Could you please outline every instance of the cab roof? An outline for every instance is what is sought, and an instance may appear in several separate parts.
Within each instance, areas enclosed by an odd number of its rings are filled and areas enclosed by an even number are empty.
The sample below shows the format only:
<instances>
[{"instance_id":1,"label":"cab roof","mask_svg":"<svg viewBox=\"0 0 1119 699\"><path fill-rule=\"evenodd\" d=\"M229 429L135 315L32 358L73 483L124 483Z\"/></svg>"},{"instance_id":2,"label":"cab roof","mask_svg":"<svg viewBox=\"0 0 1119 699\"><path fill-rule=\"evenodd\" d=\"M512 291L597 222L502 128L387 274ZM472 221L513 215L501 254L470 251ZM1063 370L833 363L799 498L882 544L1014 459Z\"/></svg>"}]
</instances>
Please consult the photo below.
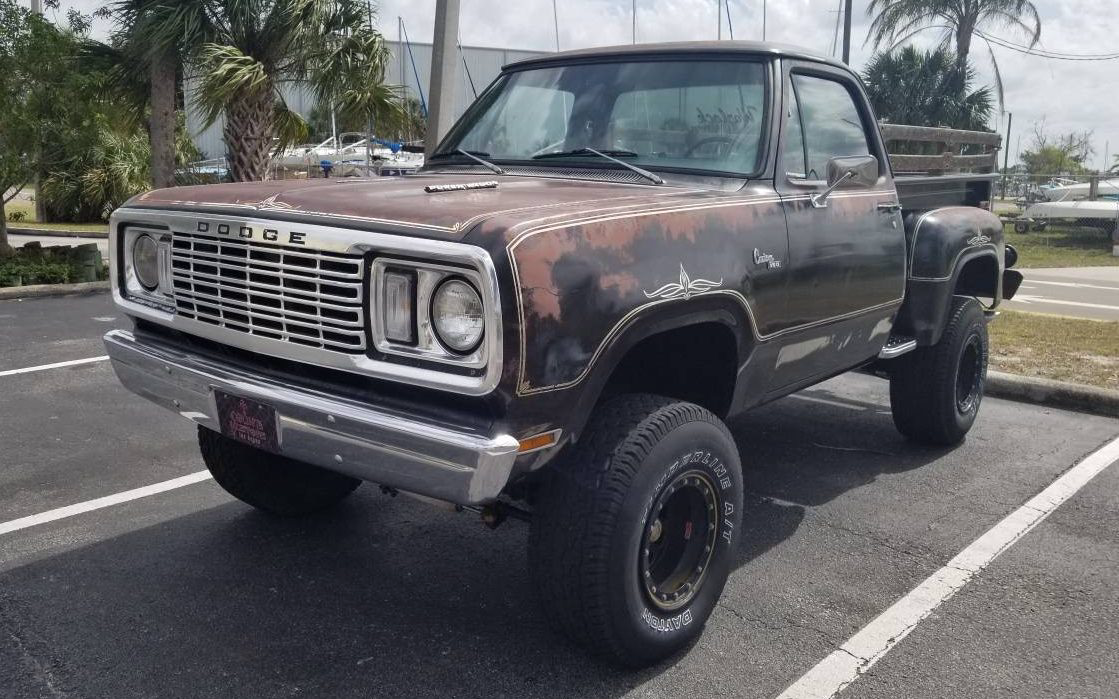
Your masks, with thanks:
<instances>
[{"instance_id":1,"label":"cab roof","mask_svg":"<svg viewBox=\"0 0 1119 699\"><path fill-rule=\"evenodd\" d=\"M505 65L502 70L511 71L520 70L531 67L557 65L594 61L601 58L638 57L685 55L735 55L792 58L817 62L850 71L849 67L837 60L816 54L797 46L766 42L720 40L714 41L670 42L622 45L573 50L536 56Z\"/></svg>"}]
</instances>

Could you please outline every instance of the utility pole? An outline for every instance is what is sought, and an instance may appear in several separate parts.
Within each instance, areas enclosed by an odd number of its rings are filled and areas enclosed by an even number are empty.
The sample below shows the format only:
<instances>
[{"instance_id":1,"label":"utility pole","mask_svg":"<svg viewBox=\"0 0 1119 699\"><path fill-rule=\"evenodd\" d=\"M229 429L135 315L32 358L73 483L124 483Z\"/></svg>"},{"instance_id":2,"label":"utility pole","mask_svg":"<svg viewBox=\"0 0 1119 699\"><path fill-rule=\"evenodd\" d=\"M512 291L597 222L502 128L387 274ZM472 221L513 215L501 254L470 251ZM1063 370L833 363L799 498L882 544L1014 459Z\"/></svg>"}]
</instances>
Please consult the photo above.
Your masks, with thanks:
<instances>
[{"instance_id":1,"label":"utility pole","mask_svg":"<svg viewBox=\"0 0 1119 699\"><path fill-rule=\"evenodd\" d=\"M843 31L843 46L842 59L845 64L850 64L851 25L852 4L852 0L845 0L844 4Z\"/></svg>"},{"instance_id":2,"label":"utility pole","mask_svg":"<svg viewBox=\"0 0 1119 699\"><path fill-rule=\"evenodd\" d=\"M1007 134L1005 142L1004 165L1002 183L1003 198L1005 199L1007 194L1007 185L1008 163L1010 152L1009 146L1012 126L1012 113L1008 111L1008 119Z\"/></svg>"},{"instance_id":3,"label":"utility pole","mask_svg":"<svg viewBox=\"0 0 1119 699\"><path fill-rule=\"evenodd\" d=\"M434 153L438 143L452 125L454 118L454 100L457 81L456 38L458 34L460 7L460 0L436 0L436 8L433 41L432 68L429 86L429 103L427 129L425 140L425 154L428 158Z\"/></svg>"},{"instance_id":4,"label":"utility pole","mask_svg":"<svg viewBox=\"0 0 1119 699\"><path fill-rule=\"evenodd\" d=\"M42 15L42 0L31 0L30 6L31 6L31 12Z\"/></svg>"}]
</instances>

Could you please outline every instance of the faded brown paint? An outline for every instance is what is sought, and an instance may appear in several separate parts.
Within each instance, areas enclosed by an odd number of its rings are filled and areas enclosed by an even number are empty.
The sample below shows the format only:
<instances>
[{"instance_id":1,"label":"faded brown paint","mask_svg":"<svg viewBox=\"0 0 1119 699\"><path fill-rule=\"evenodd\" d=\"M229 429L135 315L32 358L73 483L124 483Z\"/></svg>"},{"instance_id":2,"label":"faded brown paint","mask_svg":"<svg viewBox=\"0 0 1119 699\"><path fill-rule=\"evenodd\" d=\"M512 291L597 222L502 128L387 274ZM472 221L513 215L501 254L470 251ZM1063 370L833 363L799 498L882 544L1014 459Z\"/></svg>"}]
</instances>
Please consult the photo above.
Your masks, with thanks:
<instances>
[{"instance_id":1,"label":"faded brown paint","mask_svg":"<svg viewBox=\"0 0 1119 699\"><path fill-rule=\"evenodd\" d=\"M477 173L423 173L407 177L316 179L192 186L151 191L136 197L126 205L143 208L227 209L247 213L287 214L309 222L338 223L341 218L358 226L389 230L402 229L412 234L455 240L461 239L476 224L499 215L524 222L545 215L566 215L608 206L612 207L675 195L688 190L611 182L525 177L502 177ZM490 189L426 193L425 185L476 182L497 179L499 187Z\"/></svg>"},{"instance_id":2,"label":"faded brown paint","mask_svg":"<svg viewBox=\"0 0 1119 699\"><path fill-rule=\"evenodd\" d=\"M787 241L781 205L771 190L758 189L751 196L729 195L677 204L676 210L635 210L577 224L555 224L521 230L509 246L510 263L516 278L523 368L517 390L526 394L579 381L622 322L652 306L714 293L738 306L742 324L752 327L755 321L763 335L778 321L782 308L784 269L755 263L751 253L756 244L784 261ZM683 269L693 287L671 299L670 292L656 293L667 284L681 283ZM758 294L765 296L765 303L756 304Z\"/></svg>"}]
</instances>

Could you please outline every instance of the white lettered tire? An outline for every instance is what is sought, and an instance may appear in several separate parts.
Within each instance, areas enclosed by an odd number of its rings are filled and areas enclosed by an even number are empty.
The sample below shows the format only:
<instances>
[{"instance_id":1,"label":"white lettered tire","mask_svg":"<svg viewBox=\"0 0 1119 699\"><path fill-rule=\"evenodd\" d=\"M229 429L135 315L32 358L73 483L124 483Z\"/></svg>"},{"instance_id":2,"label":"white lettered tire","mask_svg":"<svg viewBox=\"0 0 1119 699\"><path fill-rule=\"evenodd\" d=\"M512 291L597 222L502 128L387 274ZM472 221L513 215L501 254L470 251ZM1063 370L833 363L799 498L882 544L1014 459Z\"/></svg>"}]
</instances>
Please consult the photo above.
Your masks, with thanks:
<instances>
[{"instance_id":1,"label":"white lettered tire","mask_svg":"<svg viewBox=\"0 0 1119 699\"><path fill-rule=\"evenodd\" d=\"M529 540L530 567L546 614L553 626L587 649L614 662L631 666L650 665L684 648L698 637L724 589L740 533L743 485L739 455L729 431L715 415L697 405L651 395L623 395L607 400L597 409L575 449L549 471L539 489Z\"/></svg>"}]
</instances>

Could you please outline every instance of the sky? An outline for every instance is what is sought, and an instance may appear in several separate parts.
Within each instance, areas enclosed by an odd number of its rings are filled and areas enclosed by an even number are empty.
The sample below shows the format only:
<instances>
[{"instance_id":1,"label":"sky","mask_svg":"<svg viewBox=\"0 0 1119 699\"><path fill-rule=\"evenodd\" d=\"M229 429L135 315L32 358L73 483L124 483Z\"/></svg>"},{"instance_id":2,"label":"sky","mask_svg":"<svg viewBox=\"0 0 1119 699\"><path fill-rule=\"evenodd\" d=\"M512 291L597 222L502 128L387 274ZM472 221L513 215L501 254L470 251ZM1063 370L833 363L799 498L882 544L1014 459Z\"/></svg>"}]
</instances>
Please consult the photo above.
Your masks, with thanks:
<instances>
[{"instance_id":1,"label":"sky","mask_svg":"<svg viewBox=\"0 0 1119 699\"><path fill-rule=\"evenodd\" d=\"M1095 154L1089 164L1102 168L1107 147L1110 161L1119 150L1119 97L1119 60L1089 62L1048 59L994 47L1005 88L1005 110L1014 114L1010 143L1012 164L1020 151L1030 146L1035 125L1042 124L1050 134L1092 130ZM735 39L762 40L762 7L766 4L766 40L797 45L822 54L832 53L839 0L729 0ZM552 0L461 0L460 35L461 44L547 51L555 49L556 37ZM1041 48L1070 54L1119 53L1119 0L1033 0L1042 18ZM560 49L570 49L631 43L633 0L556 0ZM716 0L637 0L637 42L715 39L718 31ZM431 42L435 0L381 0L376 3L380 27L387 37L395 40L398 16L402 17L413 42ZM864 41L870 21L865 12L869 0L854 0L851 65L860 70L873 51ZM971 47L979 84L995 84L987 47L977 38ZM61 17L69 6L87 12L103 4L104 0L63 0ZM1022 37L997 26L988 33L1023 44ZM918 45L931 46L940 39L934 30L915 39ZM1005 135L1007 120L1003 113L992 126ZM722 37L729 38L725 10ZM100 22L94 32L103 35L107 28Z\"/></svg>"}]
</instances>

